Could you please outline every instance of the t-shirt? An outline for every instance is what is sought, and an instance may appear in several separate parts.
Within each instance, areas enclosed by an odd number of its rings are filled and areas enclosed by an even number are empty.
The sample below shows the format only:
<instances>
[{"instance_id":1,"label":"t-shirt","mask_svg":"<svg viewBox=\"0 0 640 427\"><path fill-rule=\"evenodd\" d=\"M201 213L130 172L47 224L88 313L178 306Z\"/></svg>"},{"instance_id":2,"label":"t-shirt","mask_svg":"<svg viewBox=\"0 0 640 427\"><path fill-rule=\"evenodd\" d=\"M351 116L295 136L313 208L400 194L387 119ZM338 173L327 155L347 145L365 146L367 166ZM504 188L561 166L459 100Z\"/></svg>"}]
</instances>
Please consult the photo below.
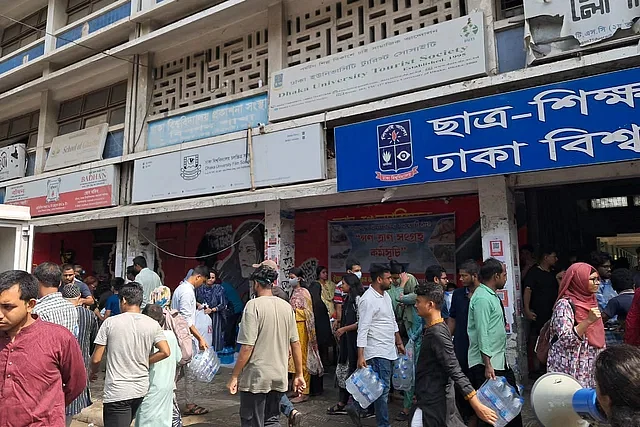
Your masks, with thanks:
<instances>
[{"instance_id":1,"label":"t-shirt","mask_svg":"<svg viewBox=\"0 0 640 427\"><path fill-rule=\"evenodd\" d=\"M136 275L135 280L136 282L141 284L143 288L143 302L141 307L144 308L149 302L151 294L154 290L162 285L160 277L153 271L148 268L144 268Z\"/></svg>"},{"instance_id":2,"label":"t-shirt","mask_svg":"<svg viewBox=\"0 0 640 427\"><path fill-rule=\"evenodd\" d=\"M117 294L114 294L109 297L106 302L105 306L105 310L109 311L111 312L111 316L114 316L120 314L120 301Z\"/></svg>"},{"instance_id":3,"label":"t-shirt","mask_svg":"<svg viewBox=\"0 0 640 427\"><path fill-rule=\"evenodd\" d=\"M536 319L535 324L538 329L542 327L546 322L550 320L553 312L553 308L558 297L559 285L555 273L542 270L538 265L529 270L524 280L524 288L531 288L531 298L529 308L536 313Z\"/></svg>"},{"instance_id":4,"label":"t-shirt","mask_svg":"<svg viewBox=\"0 0 640 427\"><path fill-rule=\"evenodd\" d=\"M460 365L464 372L469 371L468 360L469 338L467 330L469 305L470 305L469 288L463 287L453 291L450 313L450 317L456 320L453 340L455 353Z\"/></svg>"},{"instance_id":5,"label":"t-shirt","mask_svg":"<svg viewBox=\"0 0 640 427\"><path fill-rule=\"evenodd\" d=\"M260 393L267 393L271 391L286 392L288 387L288 361L290 344L299 341L299 338L294 313L290 305L282 299L275 296L263 296L250 300L247 304L243 313L239 335L237 340L238 344L253 346L253 352L239 378L238 389L243 392Z\"/></svg>"},{"instance_id":6,"label":"t-shirt","mask_svg":"<svg viewBox=\"0 0 640 427\"><path fill-rule=\"evenodd\" d=\"M108 403L122 401L144 397L149 389L149 357L154 346L161 341L167 340L158 322L145 315L136 313L123 313L119 315L107 318L102 325L95 340L95 344L107 346L108 356L106 366L106 375L104 389L104 403Z\"/></svg>"},{"instance_id":7,"label":"t-shirt","mask_svg":"<svg viewBox=\"0 0 640 427\"><path fill-rule=\"evenodd\" d=\"M624 292L613 298L609 301L604 311L610 319L614 317L618 315L618 320L623 324L626 320L627 315L631 307L634 296L634 291L630 292Z\"/></svg>"}]
</instances>

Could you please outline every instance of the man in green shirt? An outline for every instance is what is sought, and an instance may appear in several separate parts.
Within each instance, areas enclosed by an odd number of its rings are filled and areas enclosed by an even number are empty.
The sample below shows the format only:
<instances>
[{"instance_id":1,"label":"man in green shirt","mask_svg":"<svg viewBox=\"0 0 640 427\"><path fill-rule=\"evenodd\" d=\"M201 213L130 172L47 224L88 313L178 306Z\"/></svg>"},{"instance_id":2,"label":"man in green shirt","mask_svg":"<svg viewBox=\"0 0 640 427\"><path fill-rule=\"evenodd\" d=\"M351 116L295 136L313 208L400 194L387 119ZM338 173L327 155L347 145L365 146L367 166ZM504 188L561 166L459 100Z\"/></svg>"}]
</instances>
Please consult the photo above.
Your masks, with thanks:
<instances>
[{"instance_id":1,"label":"man in green shirt","mask_svg":"<svg viewBox=\"0 0 640 427\"><path fill-rule=\"evenodd\" d=\"M470 302L468 318L468 331L470 347L468 353L468 361L470 369L470 379L474 388L479 389L485 381L500 376L505 377L513 387L517 389L516 377L506 361L506 338L505 317L502 303L496 291L504 289L507 279L506 265L494 258L488 258L480 270L480 278L482 283L475 291ZM507 425L509 427L522 427L522 419L519 415ZM485 426L486 424L480 421L479 426Z\"/></svg>"}]
</instances>

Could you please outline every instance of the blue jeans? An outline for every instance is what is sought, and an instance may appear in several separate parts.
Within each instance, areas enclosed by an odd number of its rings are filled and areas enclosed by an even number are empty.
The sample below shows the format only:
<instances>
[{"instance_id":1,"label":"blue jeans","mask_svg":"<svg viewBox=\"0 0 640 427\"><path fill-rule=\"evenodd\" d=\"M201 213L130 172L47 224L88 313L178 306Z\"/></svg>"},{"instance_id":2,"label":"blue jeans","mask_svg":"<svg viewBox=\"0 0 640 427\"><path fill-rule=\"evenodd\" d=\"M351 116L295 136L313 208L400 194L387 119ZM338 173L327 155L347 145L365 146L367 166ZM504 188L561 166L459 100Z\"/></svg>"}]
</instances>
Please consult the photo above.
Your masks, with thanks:
<instances>
[{"instance_id":1,"label":"blue jeans","mask_svg":"<svg viewBox=\"0 0 640 427\"><path fill-rule=\"evenodd\" d=\"M293 405L285 393L282 397L280 401L280 412L288 418L294 409Z\"/></svg>"},{"instance_id":2,"label":"blue jeans","mask_svg":"<svg viewBox=\"0 0 640 427\"><path fill-rule=\"evenodd\" d=\"M390 427L388 407L388 398L390 387L393 363L392 361L382 358L374 358L367 360L367 364L371 367L373 371L377 373L383 385L383 394L373 403L376 417L376 423L377 427ZM355 402L359 406L359 403Z\"/></svg>"}]
</instances>

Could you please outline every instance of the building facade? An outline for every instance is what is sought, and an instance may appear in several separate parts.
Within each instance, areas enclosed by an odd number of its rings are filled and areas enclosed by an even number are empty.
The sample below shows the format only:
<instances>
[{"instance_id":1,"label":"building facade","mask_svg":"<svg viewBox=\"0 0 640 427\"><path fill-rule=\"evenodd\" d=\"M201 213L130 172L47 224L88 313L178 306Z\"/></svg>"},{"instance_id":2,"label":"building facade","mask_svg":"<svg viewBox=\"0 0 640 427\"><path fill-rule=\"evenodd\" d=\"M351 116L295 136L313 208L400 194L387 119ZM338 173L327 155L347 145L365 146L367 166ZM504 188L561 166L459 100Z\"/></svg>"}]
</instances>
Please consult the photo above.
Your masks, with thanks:
<instances>
[{"instance_id":1,"label":"building facade","mask_svg":"<svg viewBox=\"0 0 640 427\"><path fill-rule=\"evenodd\" d=\"M312 277L318 265L326 265L337 282L347 258L356 257L364 266L397 258L420 277L429 264L440 263L454 279L459 262L495 256L507 263L509 283L502 295L508 317L510 360L520 374L526 374L518 247L533 236L545 241L543 226L524 219L518 208L523 205L542 219L544 210L522 191L554 186L637 178L640 153L640 125L636 108L640 92L636 25L640 5L632 0L615 5L604 0L560 10L521 0L189 0L31 0L0 8L0 193L5 203L30 206L35 228L34 263L69 260L82 264L90 274L121 276L134 257L143 254L172 288L196 264L205 260L246 295L251 265L266 257L277 261L282 272L299 265Z\"/></svg>"}]
</instances>

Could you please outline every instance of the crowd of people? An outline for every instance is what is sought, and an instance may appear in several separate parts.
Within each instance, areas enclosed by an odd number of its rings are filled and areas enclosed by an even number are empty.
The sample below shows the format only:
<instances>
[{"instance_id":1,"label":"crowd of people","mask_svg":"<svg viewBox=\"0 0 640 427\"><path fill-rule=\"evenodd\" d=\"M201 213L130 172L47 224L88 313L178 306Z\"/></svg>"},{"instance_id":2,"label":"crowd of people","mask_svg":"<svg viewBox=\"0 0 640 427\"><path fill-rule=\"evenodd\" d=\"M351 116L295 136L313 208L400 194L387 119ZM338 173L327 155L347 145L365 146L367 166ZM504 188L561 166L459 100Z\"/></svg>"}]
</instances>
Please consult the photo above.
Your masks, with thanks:
<instances>
[{"instance_id":1,"label":"crowd of people","mask_svg":"<svg viewBox=\"0 0 640 427\"><path fill-rule=\"evenodd\" d=\"M362 280L362 267L357 260L347 260L347 272L338 284L331 281L326 267L319 266L313 279L296 267L279 279L277 263L268 260L253 266L251 299L245 304L231 285L220 283L217 272L202 264L194 267L172 293L141 256L134 259L125 279L115 278L108 289L83 274L82 267L44 262L30 274L19 270L0 273L0 389L3 394L0 426L69 426L73 417L92 404L89 384L104 370L103 421L107 427L129 426L135 418L135 426L181 427L183 416L203 415L214 402L196 402L196 383L187 366L196 348L219 351L240 346L227 390L240 396L240 417L242 427L278 426L281 414L287 417L290 426L300 426L303 414L295 407L324 392L325 372L334 367L339 400L326 411L330 416L347 416L358 427L364 418L375 418L377 427L390 427L393 418L414 427L494 425L498 415L482 404L475 393L486 380L502 376L517 390L516 377L507 360L506 318L499 291L507 286L507 266L496 259L464 261L457 272L462 287L451 286L448 272L438 265L427 268L422 283L398 261L370 266L367 283ZM585 387L597 388L599 402L614 426L640 427L640 401L637 390L640 379L640 349L620 342L639 345L640 291L634 292L634 272L622 265L613 266L607 254L594 252L589 263L575 262L565 270L557 269L557 253L545 249L536 263L523 259L525 316L530 320L531 354L537 372L564 372L574 377ZM410 389L402 391L403 409L395 416L389 414L388 402L392 387L393 362L412 347L415 374ZM366 410L347 391L347 378L358 369L368 367L377 373L384 393ZM210 330L204 332L196 326L198 316L208 315ZM286 292L277 283L286 278L292 291ZM520 415L507 425L522 426ZM178 403L176 389L184 400Z\"/></svg>"}]
</instances>

